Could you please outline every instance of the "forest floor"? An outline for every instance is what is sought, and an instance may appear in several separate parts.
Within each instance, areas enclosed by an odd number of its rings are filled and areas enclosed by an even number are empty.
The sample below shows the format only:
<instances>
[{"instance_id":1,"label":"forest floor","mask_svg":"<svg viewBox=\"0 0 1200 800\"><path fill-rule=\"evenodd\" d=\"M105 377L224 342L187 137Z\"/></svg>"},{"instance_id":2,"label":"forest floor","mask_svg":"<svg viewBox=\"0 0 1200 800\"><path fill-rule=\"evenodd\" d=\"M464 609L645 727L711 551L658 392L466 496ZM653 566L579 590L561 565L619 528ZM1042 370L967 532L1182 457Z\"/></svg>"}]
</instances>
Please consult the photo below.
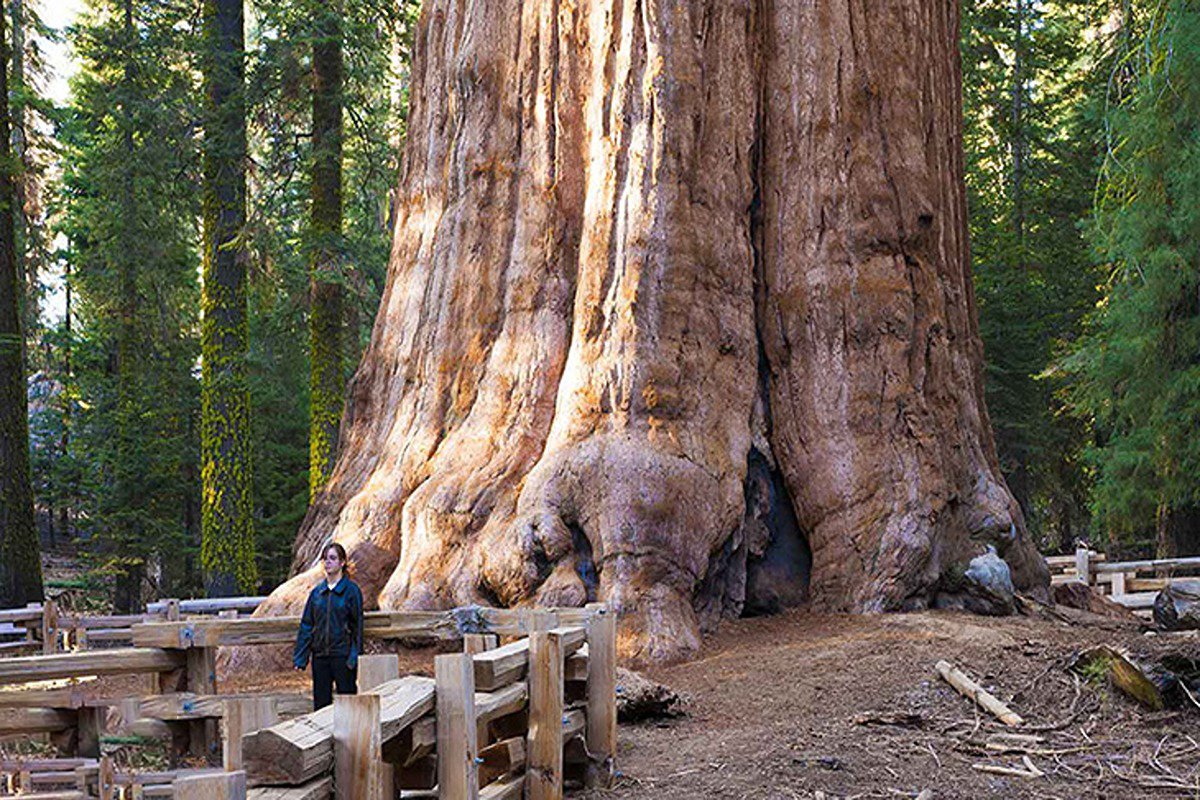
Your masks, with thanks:
<instances>
[{"instance_id":1,"label":"forest floor","mask_svg":"<svg viewBox=\"0 0 1200 800\"><path fill-rule=\"evenodd\" d=\"M1069 668L1077 653L1094 644L1116 645L1149 662L1173 653L1200 661L1200 638L1195 633L1145 635L1137 626L1075 612L1071 619L985 618L946 612L862 616L818 615L798 611L772 617L739 620L724 625L693 661L644 671L645 676L673 688L684 698L680 717L619 726L618 779L612 789L581 794L586 798L679 798L912 798L929 789L931 798L1081 798L1200 797L1200 708L1155 712L1144 709L1100 678L1078 680ZM937 660L947 660L977 680L1024 718L1024 725L1008 729L945 684L933 670ZM1024 755L1044 777L1011 777L978 770L982 764L1028 771ZM1006 751L994 747L1006 732L1042 737Z\"/></svg>"}]
</instances>

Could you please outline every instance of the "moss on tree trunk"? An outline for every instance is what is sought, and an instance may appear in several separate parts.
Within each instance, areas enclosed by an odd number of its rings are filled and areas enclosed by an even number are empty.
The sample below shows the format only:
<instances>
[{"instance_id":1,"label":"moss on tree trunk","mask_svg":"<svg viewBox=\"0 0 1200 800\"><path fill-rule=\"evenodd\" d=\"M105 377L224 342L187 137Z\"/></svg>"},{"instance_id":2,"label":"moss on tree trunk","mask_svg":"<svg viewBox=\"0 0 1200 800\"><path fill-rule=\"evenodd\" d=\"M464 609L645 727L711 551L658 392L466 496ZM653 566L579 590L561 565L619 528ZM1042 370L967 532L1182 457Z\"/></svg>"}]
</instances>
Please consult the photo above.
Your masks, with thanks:
<instances>
[{"instance_id":1,"label":"moss on tree trunk","mask_svg":"<svg viewBox=\"0 0 1200 800\"><path fill-rule=\"evenodd\" d=\"M202 469L202 561L208 595L212 597L253 591L257 583L254 546L249 406L246 372L247 328L246 251L241 240L245 219L245 171L246 149L243 12L241 0L205 0L203 7L203 73L205 89L204 186L203 190L202 403L201 455Z\"/></svg>"},{"instance_id":2,"label":"moss on tree trunk","mask_svg":"<svg viewBox=\"0 0 1200 800\"><path fill-rule=\"evenodd\" d=\"M341 281L342 229L342 108L343 76L341 3L318 3L314 9L314 36L312 45L313 83L313 150L310 222L312 257L310 276L310 498L315 496L325 484L333 469L345 386L343 356L343 286Z\"/></svg>"}]
</instances>

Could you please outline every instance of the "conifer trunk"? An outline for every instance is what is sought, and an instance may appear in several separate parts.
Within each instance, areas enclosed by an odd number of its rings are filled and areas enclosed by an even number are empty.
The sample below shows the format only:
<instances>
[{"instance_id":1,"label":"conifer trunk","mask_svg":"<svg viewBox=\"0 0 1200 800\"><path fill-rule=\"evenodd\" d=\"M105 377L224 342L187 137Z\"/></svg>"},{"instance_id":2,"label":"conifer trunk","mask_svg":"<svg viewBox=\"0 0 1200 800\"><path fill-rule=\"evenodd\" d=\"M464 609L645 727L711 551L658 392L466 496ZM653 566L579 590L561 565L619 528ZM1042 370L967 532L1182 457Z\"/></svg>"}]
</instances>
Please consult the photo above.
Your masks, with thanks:
<instances>
[{"instance_id":1,"label":"conifer trunk","mask_svg":"<svg viewBox=\"0 0 1200 800\"><path fill-rule=\"evenodd\" d=\"M205 89L204 187L203 191L202 398L201 458L202 470L202 562L208 596L225 596L254 591L257 583L254 550L249 404L246 377L247 328L246 251L240 239L245 221L246 149L243 10L241 0L205 0L203 4L203 73Z\"/></svg>"},{"instance_id":2,"label":"conifer trunk","mask_svg":"<svg viewBox=\"0 0 1200 800\"><path fill-rule=\"evenodd\" d=\"M29 453L28 407L21 314L19 262L15 240L14 217L16 212L12 154L10 142L7 67L9 55L5 34L6 20L0 12L0 608L9 608L43 600L43 588L38 536L34 514Z\"/></svg>"},{"instance_id":3,"label":"conifer trunk","mask_svg":"<svg viewBox=\"0 0 1200 800\"><path fill-rule=\"evenodd\" d=\"M1019 588L1043 594L1049 579L999 472L982 394L981 353L970 278L963 182L957 4L951 0L762 0L504 0L470 3L435 0L425 5L416 37L413 91L389 278L372 339L350 387L337 467L298 533L294 578L261 611L297 610L317 574L308 568L330 535L346 544L368 599L388 608L608 602L622 614L621 649L634 660L666 659L695 649L700 631L727 616L810 601L815 608L865 610L916 608L938 603L960 583L968 561L994 547Z\"/></svg>"},{"instance_id":4,"label":"conifer trunk","mask_svg":"<svg viewBox=\"0 0 1200 800\"><path fill-rule=\"evenodd\" d=\"M325 485L333 468L345 387L343 357L343 287L340 281L342 242L342 87L341 4L336 1L314 5L314 37L312 46L313 82L313 154L310 221L312 260L310 275L310 499Z\"/></svg>"}]
</instances>

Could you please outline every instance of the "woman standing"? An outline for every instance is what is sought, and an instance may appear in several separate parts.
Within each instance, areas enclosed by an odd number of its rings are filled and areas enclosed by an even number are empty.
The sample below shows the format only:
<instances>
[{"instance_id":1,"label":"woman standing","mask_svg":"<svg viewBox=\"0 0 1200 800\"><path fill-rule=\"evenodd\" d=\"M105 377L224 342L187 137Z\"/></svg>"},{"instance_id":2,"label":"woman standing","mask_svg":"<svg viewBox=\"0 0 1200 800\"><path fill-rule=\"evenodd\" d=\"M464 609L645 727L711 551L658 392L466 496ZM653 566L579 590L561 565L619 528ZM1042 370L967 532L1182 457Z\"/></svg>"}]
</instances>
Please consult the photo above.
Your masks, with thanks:
<instances>
[{"instance_id":1,"label":"woman standing","mask_svg":"<svg viewBox=\"0 0 1200 800\"><path fill-rule=\"evenodd\" d=\"M306 602L294 650L293 662L296 670L304 670L311 653L313 664L313 689L314 711L332 703L332 691L335 683L339 694L357 694L356 675L358 657L362 649L363 625L363 600L361 590L347 575L347 555L342 545L333 542L324 549L322 557L325 579L312 590Z\"/></svg>"}]
</instances>

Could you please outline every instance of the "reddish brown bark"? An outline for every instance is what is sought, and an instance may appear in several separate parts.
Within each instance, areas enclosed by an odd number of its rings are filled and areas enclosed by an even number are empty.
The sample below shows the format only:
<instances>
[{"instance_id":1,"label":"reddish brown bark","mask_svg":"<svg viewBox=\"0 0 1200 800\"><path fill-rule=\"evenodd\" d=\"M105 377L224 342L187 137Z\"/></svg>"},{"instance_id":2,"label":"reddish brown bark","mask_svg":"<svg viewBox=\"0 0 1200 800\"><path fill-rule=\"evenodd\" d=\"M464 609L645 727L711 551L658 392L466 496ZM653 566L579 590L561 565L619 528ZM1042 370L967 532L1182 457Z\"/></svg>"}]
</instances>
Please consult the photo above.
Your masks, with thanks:
<instances>
[{"instance_id":1,"label":"reddish brown bark","mask_svg":"<svg viewBox=\"0 0 1200 800\"><path fill-rule=\"evenodd\" d=\"M622 612L622 651L635 659L665 658L695 649L700 629L728 615L811 599L821 607L869 610L927 606L991 543L1009 563L1018 588L1044 592L1048 577L998 470L981 390L981 354L971 290L963 197L956 3L768 0L437 1L427 3L418 32L411 116L388 287L343 420L339 463L297 537L296 568L305 569L330 535L347 544L367 597L390 609L490 604L611 602ZM263 614L297 607L314 575L307 571L276 592Z\"/></svg>"}]
</instances>

